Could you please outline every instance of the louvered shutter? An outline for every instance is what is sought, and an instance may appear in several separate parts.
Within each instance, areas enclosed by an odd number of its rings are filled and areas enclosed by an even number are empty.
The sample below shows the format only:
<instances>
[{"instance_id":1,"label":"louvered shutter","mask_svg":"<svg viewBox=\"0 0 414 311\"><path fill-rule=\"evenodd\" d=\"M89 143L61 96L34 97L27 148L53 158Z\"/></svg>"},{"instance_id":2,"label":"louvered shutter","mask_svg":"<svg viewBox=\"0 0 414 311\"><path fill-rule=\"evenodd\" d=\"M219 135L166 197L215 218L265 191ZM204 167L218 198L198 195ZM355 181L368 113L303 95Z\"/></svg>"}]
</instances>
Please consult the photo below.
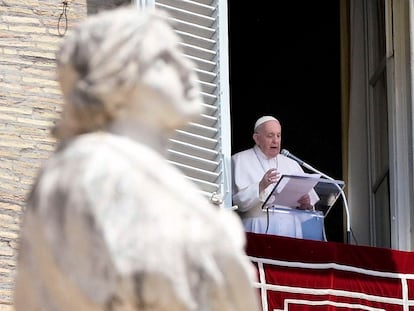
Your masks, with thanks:
<instances>
[{"instance_id":1,"label":"louvered shutter","mask_svg":"<svg viewBox=\"0 0 414 311\"><path fill-rule=\"evenodd\" d=\"M168 151L168 160L177 167L190 179L197 185L205 196L214 201L219 201L223 200L222 207L231 207L230 168L230 125L229 102L227 10L227 2L202 0L196 1L174 0L161 0L149 4L168 12L174 20L175 28L183 40L183 48L184 54L196 63L205 105L205 111L198 122L176 131L176 135L171 139ZM148 1L143 5L149 5Z\"/></svg>"}]
</instances>

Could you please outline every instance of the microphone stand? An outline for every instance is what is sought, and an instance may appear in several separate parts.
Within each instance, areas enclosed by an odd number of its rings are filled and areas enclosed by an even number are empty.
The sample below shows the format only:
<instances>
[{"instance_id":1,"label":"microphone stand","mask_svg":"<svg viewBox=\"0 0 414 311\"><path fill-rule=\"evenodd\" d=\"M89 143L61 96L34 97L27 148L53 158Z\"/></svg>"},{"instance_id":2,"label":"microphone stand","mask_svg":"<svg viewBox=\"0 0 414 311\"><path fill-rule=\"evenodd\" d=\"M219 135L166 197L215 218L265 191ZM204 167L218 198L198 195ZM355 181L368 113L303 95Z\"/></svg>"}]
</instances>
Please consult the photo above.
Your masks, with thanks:
<instances>
[{"instance_id":1,"label":"microphone stand","mask_svg":"<svg viewBox=\"0 0 414 311\"><path fill-rule=\"evenodd\" d=\"M343 190L338 184L334 182L335 185L339 191L343 200L344 205L347 219L346 226L347 235L346 238L346 242L349 244L351 240L350 219L350 215L347 200L345 194ZM319 174L325 178L330 180L335 181L333 178L316 169L308 164L302 161L301 162L303 163L300 163L302 166L314 172ZM326 213L326 215L327 215L332 207L331 205Z\"/></svg>"}]
</instances>

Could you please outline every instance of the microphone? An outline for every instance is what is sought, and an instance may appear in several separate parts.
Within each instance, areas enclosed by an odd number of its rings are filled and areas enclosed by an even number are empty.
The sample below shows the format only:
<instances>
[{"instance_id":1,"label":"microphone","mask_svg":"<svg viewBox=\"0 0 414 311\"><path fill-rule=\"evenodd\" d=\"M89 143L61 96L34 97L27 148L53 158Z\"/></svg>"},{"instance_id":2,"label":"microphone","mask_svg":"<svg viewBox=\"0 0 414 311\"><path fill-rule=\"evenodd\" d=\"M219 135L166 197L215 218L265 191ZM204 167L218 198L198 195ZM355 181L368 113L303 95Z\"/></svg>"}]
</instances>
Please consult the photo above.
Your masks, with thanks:
<instances>
[{"instance_id":1,"label":"microphone","mask_svg":"<svg viewBox=\"0 0 414 311\"><path fill-rule=\"evenodd\" d=\"M351 224L349 210L347 200L344 192L341 186L338 185L333 178L316 169L302 160L298 158L285 149L282 149L280 153L283 155L292 159L298 163L302 166L310 170L319 174L329 180L334 181L334 185L339 191L343 199L344 206L347 218L346 227L347 225L347 242L350 243L351 233L350 222ZM332 207L332 205L326 213L325 216L327 215Z\"/></svg>"},{"instance_id":2,"label":"microphone","mask_svg":"<svg viewBox=\"0 0 414 311\"><path fill-rule=\"evenodd\" d=\"M301 166L304 165L304 161L303 161L292 154L287 150L286 149L282 149L280 153L283 155L288 157L294 160L300 164Z\"/></svg>"},{"instance_id":3,"label":"microphone","mask_svg":"<svg viewBox=\"0 0 414 311\"><path fill-rule=\"evenodd\" d=\"M334 180L333 178L316 169L304 161L300 159L292 154L287 150L286 149L282 149L280 153L283 155L288 157L292 159L298 163L302 166L314 172L319 174L325 178L330 180Z\"/></svg>"}]
</instances>

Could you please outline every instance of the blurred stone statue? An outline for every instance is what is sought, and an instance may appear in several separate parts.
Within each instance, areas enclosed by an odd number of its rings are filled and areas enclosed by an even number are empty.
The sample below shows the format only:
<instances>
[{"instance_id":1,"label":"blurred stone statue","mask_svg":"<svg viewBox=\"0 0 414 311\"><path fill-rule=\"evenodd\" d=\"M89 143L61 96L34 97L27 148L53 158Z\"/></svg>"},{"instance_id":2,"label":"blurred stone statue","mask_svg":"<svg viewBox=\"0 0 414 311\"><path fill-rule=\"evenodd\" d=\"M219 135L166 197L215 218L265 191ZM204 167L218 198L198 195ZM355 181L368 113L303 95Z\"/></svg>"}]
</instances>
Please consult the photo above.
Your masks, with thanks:
<instances>
[{"instance_id":1,"label":"blurred stone statue","mask_svg":"<svg viewBox=\"0 0 414 311\"><path fill-rule=\"evenodd\" d=\"M164 155L167 139L175 129L197 119L202 112L202 99L193 65L183 55L179 46L180 41L164 13L154 10L143 11L130 7L123 7L88 17L63 43L57 55L58 78L65 102L61 120L52 131L59 141L58 147L41 169L28 199L22 222L14 295L16 311L174 311L178 310L219 311L256 311L259 307L257 293L252 284L256 277L254 268L244 252L245 234L239 219L232 211L212 205L178 169L167 162Z\"/></svg>"}]
</instances>

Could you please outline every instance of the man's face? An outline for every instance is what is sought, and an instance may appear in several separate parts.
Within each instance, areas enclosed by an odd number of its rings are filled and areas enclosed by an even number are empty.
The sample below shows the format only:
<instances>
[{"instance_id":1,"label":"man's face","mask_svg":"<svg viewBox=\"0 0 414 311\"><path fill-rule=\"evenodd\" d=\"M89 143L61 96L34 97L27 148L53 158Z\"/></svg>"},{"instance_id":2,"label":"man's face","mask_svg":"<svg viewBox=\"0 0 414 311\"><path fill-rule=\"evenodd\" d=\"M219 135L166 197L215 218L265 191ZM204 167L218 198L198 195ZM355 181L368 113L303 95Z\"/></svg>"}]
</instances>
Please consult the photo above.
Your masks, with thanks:
<instances>
[{"instance_id":1,"label":"man's face","mask_svg":"<svg viewBox=\"0 0 414 311\"><path fill-rule=\"evenodd\" d=\"M259 147L264 154L269 158L275 157L276 155L280 153L281 143L281 127L279 122L271 120L262 124L257 128L255 133L253 134L253 138L255 142Z\"/></svg>"}]
</instances>

